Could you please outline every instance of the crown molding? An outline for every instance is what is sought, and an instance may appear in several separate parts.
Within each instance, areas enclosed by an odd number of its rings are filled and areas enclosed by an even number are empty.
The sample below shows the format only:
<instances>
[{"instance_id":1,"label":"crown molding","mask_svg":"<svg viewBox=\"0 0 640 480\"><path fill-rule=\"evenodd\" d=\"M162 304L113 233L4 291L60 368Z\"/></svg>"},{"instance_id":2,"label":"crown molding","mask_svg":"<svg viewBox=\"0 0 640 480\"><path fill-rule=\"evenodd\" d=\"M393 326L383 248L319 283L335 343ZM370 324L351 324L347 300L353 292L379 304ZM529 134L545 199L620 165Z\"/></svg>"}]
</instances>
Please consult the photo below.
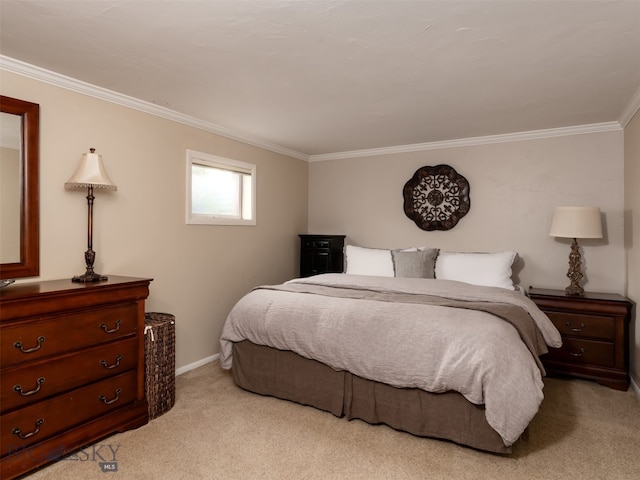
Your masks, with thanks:
<instances>
[{"instance_id":1,"label":"crown molding","mask_svg":"<svg viewBox=\"0 0 640 480\"><path fill-rule=\"evenodd\" d=\"M323 161L383 155L388 155L460 147L472 146L549 138L555 137L615 131L623 130L618 122L601 123L541 130L487 136L414 144L379 148L313 155L309 155L309 162Z\"/></svg>"},{"instance_id":2,"label":"crown molding","mask_svg":"<svg viewBox=\"0 0 640 480\"><path fill-rule=\"evenodd\" d=\"M624 129L634 116L640 109L640 86L625 108L619 120L620 124Z\"/></svg>"},{"instance_id":3,"label":"crown molding","mask_svg":"<svg viewBox=\"0 0 640 480\"><path fill-rule=\"evenodd\" d=\"M251 137L203 120L171 110L167 108L91 84L2 55L0 55L0 69L47 83L59 87L147 113L238 141L276 153L281 154L302 160L308 161L309 155Z\"/></svg>"},{"instance_id":4,"label":"crown molding","mask_svg":"<svg viewBox=\"0 0 640 480\"><path fill-rule=\"evenodd\" d=\"M640 87L625 109L619 121L505 134L477 137L368 149L310 155L257 139L167 108L94 85L5 56L0 54L0 69L28 77L62 88L154 115L276 153L310 162L345 159L362 157L408 153L449 148L481 145L594 133L622 130L640 108Z\"/></svg>"}]
</instances>

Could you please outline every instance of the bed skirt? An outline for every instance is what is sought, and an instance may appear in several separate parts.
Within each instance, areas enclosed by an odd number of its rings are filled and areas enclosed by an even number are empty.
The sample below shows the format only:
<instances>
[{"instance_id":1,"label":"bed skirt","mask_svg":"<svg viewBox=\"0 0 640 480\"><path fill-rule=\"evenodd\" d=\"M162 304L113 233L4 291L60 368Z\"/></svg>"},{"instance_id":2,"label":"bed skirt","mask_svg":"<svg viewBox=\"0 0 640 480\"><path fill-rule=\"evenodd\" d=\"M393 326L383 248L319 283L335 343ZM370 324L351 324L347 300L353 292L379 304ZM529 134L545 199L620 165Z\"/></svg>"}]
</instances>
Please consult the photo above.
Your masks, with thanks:
<instances>
[{"instance_id":1,"label":"bed skirt","mask_svg":"<svg viewBox=\"0 0 640 480\"><path fill-rule=\"evenodd\" d=\"M235 382L239 387L255 393L277 397L330 412L336 416L362 420L371 424L385 424L393 428L419 436L450 440L459 444L494 453L509 454L513 449L504 445L501 437L486 421L484 407L472 404L456 391L436 394L413 388L398 388L362 378L345 371L337 371L320 362L302 357L295 353L258 345L246 340L234 344L232 373Z\"/></svg>"}]
</instances>

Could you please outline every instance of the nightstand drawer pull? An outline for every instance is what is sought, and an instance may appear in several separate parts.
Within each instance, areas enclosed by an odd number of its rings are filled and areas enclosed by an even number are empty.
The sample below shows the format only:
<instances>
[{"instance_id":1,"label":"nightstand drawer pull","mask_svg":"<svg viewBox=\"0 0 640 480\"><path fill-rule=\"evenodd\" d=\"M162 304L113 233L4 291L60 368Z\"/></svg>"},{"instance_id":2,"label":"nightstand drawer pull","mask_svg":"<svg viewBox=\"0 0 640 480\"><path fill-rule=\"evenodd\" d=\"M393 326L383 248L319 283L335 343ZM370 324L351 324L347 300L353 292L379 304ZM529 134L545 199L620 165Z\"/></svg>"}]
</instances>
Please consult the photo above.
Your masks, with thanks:
<instances>
[{"instance_id":1,"label":"nightstand drawer pull","mask_svg":"<svg viewBox=\"0 0 640 480\"><path fill-rule=\"evenodd\" d=\"M37 339L37 344L35 347L24 349L26 348L23 348L22 342L18 341L14 342L13 346L17 349L18 349L23 353L32 353L39 350L41 348L42 344L45 340L45 336L39 336Z\"/></svg>"},{"instance_id":2,"label":"nightstand drawer pull","mask_svg":"<svg viewBox=\"0 0 640 480\"><path fill-rule=\"evenodd\" d=\"M12 431L12 433L22 439L26 439L31 437L35 435L40 432L40 427L43 423L44 422L43 418L39 418L35 423L36 427L32 432L24 433L25 434L22 433L20 428L19 427L15 427Z\"/></svg>"},{"instance_id":3,"label":"nightstand drawer pull","mask_svg":"<svg viewBox=\"0 0 640 480\"><path fill-rule=\"evenodd\" d=\"M122 359L122 354L121 356L120 354L116 356L116 361L113 365L108 365L106 361L101 359L100 364L100 365L106 369L113 369L119 366Z\"/></svg>"},{"instance_id":4,"label":"nightstand drawer pull","mask_svg":"<svg viewBox=\"0 0 640 480\"><path fill-rule=\"evenodd\" d=\"M571 355L575 357L580 357L585 353L585 349L584 348L580 348L579 352L576 353L572 352L567 352Z\"/></svg>"},{"instance_id":5,"label":"nightstand drawer pull","mask_svg":"<svg viewBox=\"0 0 640 480\"><path fill-rule=\"evenodd\" d=\"M13 387L13 390L18 393L22 396L29 396L36 393L40 391L42 385L45 381L45 377L39 377L36 381L36 388L30 391L26 392L23 391L21 385L18 384Z\"/></svg>"},{"instance_id":6,"label":"nightstand drawer pull","mask_svg":"<svg viewBox=\"0 0 640 480\"><path fill-rule=\"evenodd\" d=\"M109 405L114 403L118 401L121 393L121 389L116 389L115 394L116 396L112 399L108 401L104 395L100 395L99 400L102 401L105 405Z\"/></svg>"},{"instance_id":7,"label":"nightstand drawer pull","mask_svg":"<svg viewBox=\"0 0 640 480\"><path fill-rule=\"evenodd\" d=\"M102 329L107 333L109 334L117 332L120 328L122 323L122 320L117 320L115 328L111 329L108 328L106 324L103 323L99 325L101 329Z\"/></svg>"},{"instance_id":8,"label":"nightstand drawer pull","mask_svg":"<svg viewBox=\"0 0 640 480\"><path fill-rule=\"evenodd\" d=\"M579 332L583 331L585 327L586 327L584 323L582 323L581 322L580 327L577 328L572 326L571 322L567 321L566 324L567 328L568 328L573 332Z\"/></svg>"}]
</instances>

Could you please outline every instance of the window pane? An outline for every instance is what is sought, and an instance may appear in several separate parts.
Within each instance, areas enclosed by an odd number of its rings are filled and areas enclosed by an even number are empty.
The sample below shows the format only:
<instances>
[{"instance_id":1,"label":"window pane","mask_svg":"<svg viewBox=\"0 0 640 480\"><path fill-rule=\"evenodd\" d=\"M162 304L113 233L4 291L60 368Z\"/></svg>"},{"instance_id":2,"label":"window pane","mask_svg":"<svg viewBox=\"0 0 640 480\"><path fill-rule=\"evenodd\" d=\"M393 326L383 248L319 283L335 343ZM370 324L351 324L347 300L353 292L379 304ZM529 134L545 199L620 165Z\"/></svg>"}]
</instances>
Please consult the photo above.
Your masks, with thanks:
<instances>
[{"instance_id":1,"label":"window pane","mask_svg":"<svg viewBox=\"0 0 640 480\"><path fill-rule=\"evenodd\" d=\"M192 213L197 214L240 218L241 198L241 186L242 174L235 172L197 164L192 164Z\"/></svg>"},{"instance_id":2,"label":"window pane","mask_svg":"<svg viewBox=\"0 0 640 480\"><path fill-rule=\"evenodd\" d=\"M256 165L195 151L188 149L186 157L187 168L186 173L186 224L214 225L256 225Z\"/></svg>"}]
</instances>

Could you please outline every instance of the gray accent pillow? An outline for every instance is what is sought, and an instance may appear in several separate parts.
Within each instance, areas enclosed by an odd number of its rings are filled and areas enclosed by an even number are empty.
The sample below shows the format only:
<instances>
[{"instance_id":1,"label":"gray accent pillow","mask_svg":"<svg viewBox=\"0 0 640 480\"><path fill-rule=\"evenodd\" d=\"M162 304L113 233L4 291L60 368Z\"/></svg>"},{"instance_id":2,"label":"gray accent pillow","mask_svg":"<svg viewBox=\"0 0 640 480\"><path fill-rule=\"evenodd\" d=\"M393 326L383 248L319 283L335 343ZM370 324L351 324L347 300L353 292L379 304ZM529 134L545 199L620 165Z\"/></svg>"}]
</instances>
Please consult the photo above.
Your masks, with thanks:
<instances>
[{"instance_id":1,"label":"gray accent pillow","mask_svg":"<svg viewBox=\"0 0 640 480\"><path fill-rule=\"evenodd\" d=\"M435 262L439 252L438 248L425 248L417 250L392 250L392 255L395 277L416 278L426 278L431 279L435 278Z\"/></svg>"}]
</instances>

